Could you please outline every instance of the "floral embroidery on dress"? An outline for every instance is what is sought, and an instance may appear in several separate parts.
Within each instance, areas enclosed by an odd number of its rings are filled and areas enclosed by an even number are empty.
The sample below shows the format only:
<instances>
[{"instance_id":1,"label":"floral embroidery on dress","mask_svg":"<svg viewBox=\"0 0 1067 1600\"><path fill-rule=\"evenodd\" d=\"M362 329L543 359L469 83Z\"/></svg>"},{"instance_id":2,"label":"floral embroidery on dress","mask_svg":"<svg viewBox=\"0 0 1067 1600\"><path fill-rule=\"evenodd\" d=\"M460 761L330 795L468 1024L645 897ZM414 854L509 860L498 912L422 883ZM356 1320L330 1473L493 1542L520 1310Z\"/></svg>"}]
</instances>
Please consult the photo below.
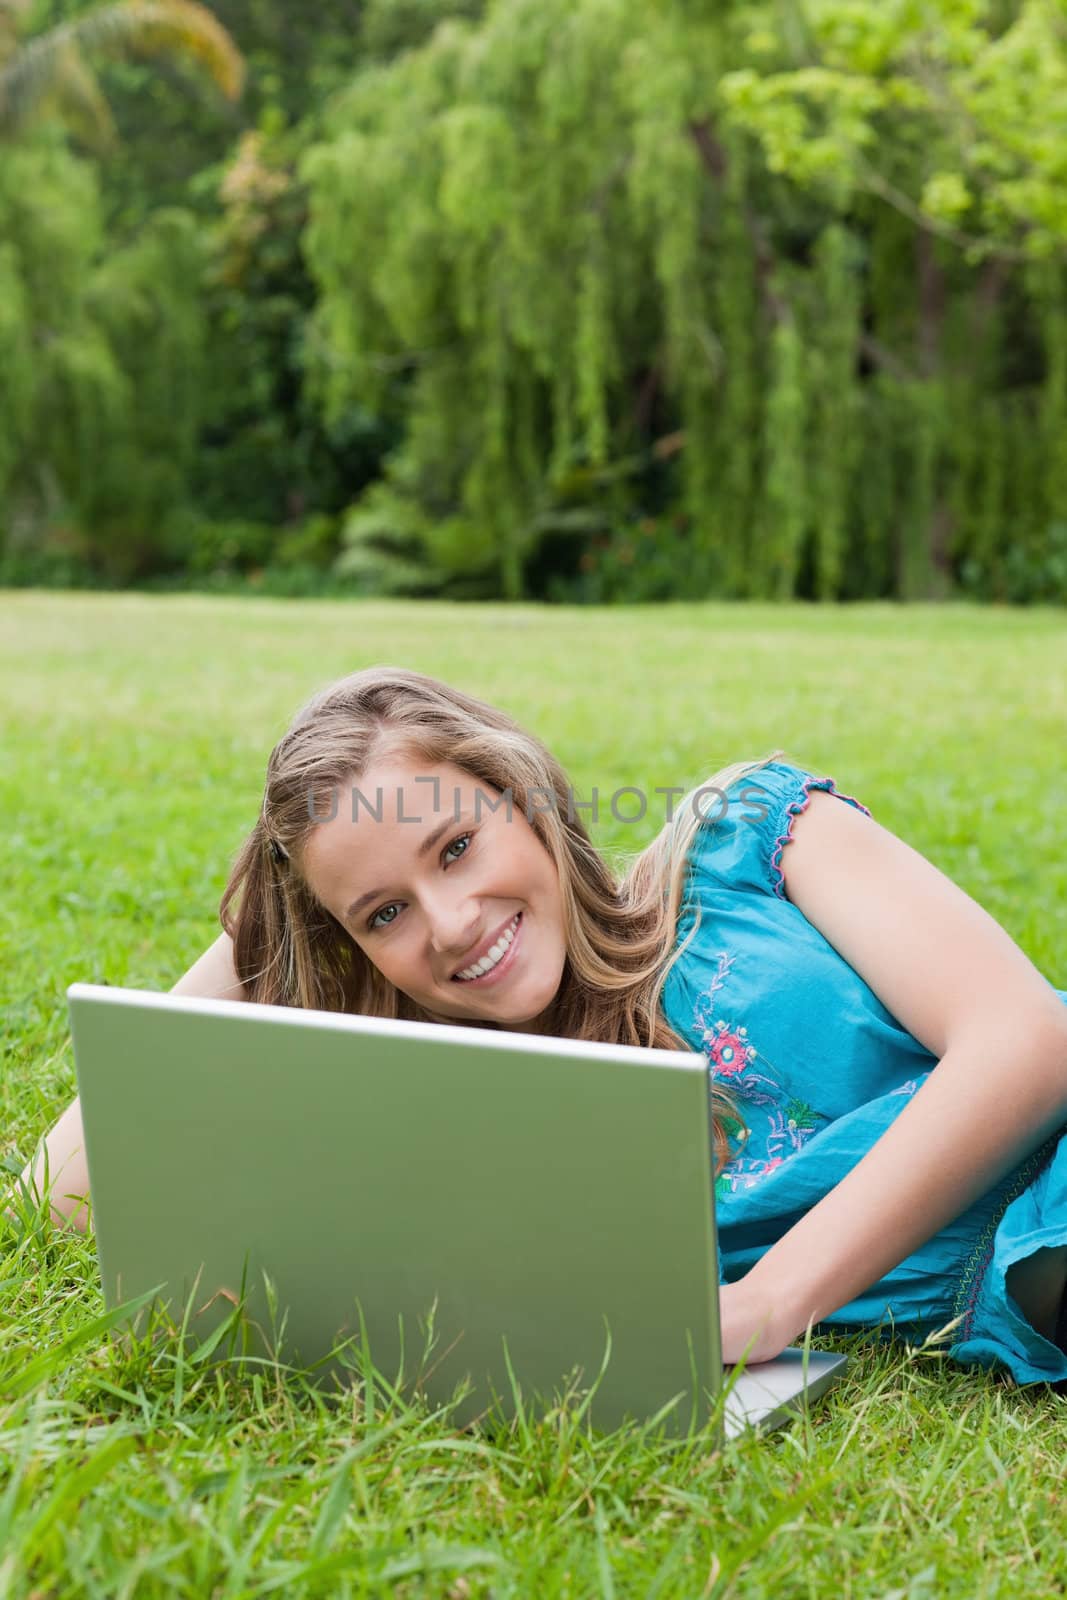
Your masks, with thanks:
<instances>
[{"instance_id":1,"label":"floral embroidery on dress","mask_svg":"<svg viewBox=\"0 0 1067 1600\"><path fill-rule=\"evenodd\" d=\"M805 1102L794 1099L786 1105L787 1126L791 1129L795 1128L799 1129L814 1130L817 1124L819 1114Z\"/></svg>"},{"instance_id":2,"label":"floral embroidery on dress","mask_svg":"<svg viewBox=\"0 0 1067 1600\"><path fill-rule=\"evenodd\" d=\"M732 1032L724 1021L720 1021L704 1032L705 1049L718 1073L722 1075L731 1075L741 1072L748 1062L756 1059L757 1051L747 1042L747 1029L742 1025Z\"/></svg>"},{"instance_id":3,"label":"floral embroidery on dress","mask_svg":"<svg viewBox=\"0 0 1067 1600\"><path fill-rule=\"evenodd\" d=\"M754 1185L778 1167L815 1133L823 1116L806 1102L793 1098L785 1100L772 1064L763 1057L750 1039L747 1026L725 1019L711 1017L712 1003L735 959L720 951L717 972L697 1006L695 1020L712 1075L729 1081L729 1090L737 1099L761 1110L766 1120L764 1157L748 1154L749 1145L724 1165L715 1182L717 1197ZM731 1135L750 1136L752 1130L729 1118L725 1130Z\"/></svg>"}]
</instances>

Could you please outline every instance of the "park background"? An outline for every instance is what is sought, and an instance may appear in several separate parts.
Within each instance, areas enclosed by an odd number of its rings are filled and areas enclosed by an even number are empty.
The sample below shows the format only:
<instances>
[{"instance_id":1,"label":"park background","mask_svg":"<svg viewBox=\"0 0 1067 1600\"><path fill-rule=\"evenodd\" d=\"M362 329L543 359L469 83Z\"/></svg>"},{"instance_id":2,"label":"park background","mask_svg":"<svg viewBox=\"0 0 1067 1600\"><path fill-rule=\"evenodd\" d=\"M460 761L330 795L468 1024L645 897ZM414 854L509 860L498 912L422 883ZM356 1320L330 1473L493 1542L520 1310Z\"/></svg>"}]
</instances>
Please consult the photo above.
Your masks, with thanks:
<instances>
[{"instance_id":1,"label":"park background","mask_svg":"<svg viewBox=\"0 0 1067 1600\"><path fill-rule=\"evenodd\" d=\"M271 0L149 0L103 7L74 0L0 0L0 582L585 603L686 598L1067 602L1067 20L1061 0L743 0L320 0L310 9Z\"/></svg>"},{"instance_id":2,"label":"park background","mask_svg":"<svg viewBox=\"0 0 1067 1600\"><path fill-rule=\"evenodd\" d=\"M212 941L229 864L257 816L268 752L309 693L356 667L389 661L434 674L504 707L551 745L579 790L682 784L780 747L863 802L991 912L1053 983L1067 986L1065 388L1067 384L1067 24L1063 5L771 0L749 4L378 1L94 6L0 0L0 1165L13 1180L76 1089L64 991L75 980L166 991ZM845 1383L778 1437L672 1444L639 1427L596 1436L575 1401L475 1435L358 1367L345 1405L329 1412L295 1373L220 1371L173 1340L113 1342L105 1325L94 1243L30 1212L0 1221L0 1600L289 1597L467 1600L765 1596L989 1600L1064 1594L1065 1398L948 1360L949 1329L921 1344L814 1336L852 1360ZM617 867L656 831L606 817L590 831Z\"/></svg>"}]
</instances>

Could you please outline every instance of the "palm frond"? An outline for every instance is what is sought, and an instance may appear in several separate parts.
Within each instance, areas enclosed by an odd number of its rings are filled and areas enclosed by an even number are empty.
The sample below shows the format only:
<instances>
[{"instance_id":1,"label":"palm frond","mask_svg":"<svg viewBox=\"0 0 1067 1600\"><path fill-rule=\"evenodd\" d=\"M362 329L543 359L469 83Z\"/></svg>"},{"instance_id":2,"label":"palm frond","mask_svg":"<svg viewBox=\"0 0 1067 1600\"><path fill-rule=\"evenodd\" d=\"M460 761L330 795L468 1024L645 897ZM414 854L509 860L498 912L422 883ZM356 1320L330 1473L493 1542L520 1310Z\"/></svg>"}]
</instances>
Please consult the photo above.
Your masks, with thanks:
<instances>
[{"instance_id":1,"label":"palm frond","mask_svg":"<svg viewBox=\"0 0 1067 1600\"><path fill-rule=\"evenodd\" d=\"M71 46L61 52L56 64L54 83L41 102L42 107L53 104L67 127L91 150L101 156L113 149L118 141L117 131L109 105L94 74L79 51Z\"/></svg>"},{"instance_id":2,"label":"palm frond","mask_svg":"<svg viewBox=\"0 0 1067 1600\"><path fill-rule=\"evenodd\" d=\"M236 100L244 84L244 61L231 37L208 8L194 0L122 0L54 28L20 47L0 70L0 129L10 133L23 126L43 99L53 91L63 63L72 51L110 55L174 53L187 55L203 68L228 98ZM0 0L15 12L19 0Z\"/></svg>"},{"instance_id":3,"label":"palm frond","mask_svg":"<svg viewBox=\"0 0 1067 1600\"><path fill-rule=\"evenodd\" d=\"M19 28L32 0L0 0L0 68L9 61L17 49Z\"/></svg>"}]
</instances>

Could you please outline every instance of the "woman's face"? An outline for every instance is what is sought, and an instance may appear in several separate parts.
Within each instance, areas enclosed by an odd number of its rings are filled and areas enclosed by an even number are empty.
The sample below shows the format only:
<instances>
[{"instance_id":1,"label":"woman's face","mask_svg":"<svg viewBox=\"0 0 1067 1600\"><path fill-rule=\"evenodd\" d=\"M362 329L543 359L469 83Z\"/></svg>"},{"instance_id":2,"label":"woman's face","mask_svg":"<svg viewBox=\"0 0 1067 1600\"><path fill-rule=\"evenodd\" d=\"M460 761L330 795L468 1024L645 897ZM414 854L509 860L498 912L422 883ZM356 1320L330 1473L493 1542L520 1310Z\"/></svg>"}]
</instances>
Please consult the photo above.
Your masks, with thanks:
<instances>
[{"instance_id":1,"label":"woman's face","mask_svg":"<svg viewBox=\"0 0 1067 1600\"><path fill-rule=\"evenodd\" d=\"M347 781L336 794L336 816L314 826L304 852L304 872L309 888L395 988L437 1017L454 1021L491 1020L508 1030L540 1032L563 975L566 953L561 896L556 866L519 805L450 763L431 765L393 757L371 767L361 779ZM501 958L485 972L485 956Z\"/></svg>"}]
</instances>

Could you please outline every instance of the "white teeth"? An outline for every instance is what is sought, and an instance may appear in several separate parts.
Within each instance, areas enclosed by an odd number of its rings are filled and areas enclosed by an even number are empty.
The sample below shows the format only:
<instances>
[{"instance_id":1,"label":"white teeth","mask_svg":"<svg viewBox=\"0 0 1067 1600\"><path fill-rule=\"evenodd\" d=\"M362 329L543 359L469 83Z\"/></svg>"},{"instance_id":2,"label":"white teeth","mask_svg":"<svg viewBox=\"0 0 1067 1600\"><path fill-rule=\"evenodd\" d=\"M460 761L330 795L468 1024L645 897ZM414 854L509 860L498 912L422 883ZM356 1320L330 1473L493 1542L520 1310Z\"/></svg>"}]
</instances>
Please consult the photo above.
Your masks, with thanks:
<instances>
[{"instance_id":1,"label":"white teeth","mask_svg":"<svg viewBox=\"0 0 1067 1600\"><path fill-rule=\"evenodd\" d=\"M518 924L518 914L500 938L480 961L456 974L457 979L468 981L485 973L495 966L506 952L513 940Z\"/></svg>"}]
</instances>

